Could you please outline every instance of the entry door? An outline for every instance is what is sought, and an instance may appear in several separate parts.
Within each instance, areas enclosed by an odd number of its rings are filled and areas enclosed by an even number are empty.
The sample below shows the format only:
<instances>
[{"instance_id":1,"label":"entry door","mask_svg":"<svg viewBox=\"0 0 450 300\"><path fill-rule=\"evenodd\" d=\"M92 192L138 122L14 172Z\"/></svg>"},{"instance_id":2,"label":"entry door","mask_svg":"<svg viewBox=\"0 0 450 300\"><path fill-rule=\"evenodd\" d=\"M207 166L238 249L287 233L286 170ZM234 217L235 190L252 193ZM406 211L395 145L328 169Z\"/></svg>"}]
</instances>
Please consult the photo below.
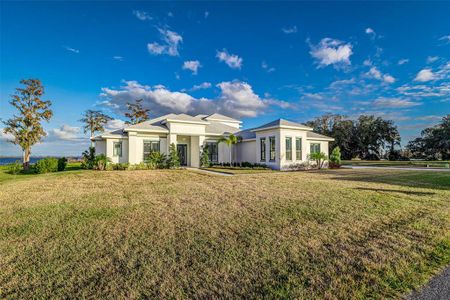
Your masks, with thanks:
<instances>
[{"instance_id":1,"label":"entry door","mask_svg":"<svg viewBox=\"0 0 450 300\"><path fill-rule=\"evenodd\" d=\"M183 166L187 166L187 145L185 144L177 144L177 150L180 161L180 164Z\"/></svg>"}]
</instances>

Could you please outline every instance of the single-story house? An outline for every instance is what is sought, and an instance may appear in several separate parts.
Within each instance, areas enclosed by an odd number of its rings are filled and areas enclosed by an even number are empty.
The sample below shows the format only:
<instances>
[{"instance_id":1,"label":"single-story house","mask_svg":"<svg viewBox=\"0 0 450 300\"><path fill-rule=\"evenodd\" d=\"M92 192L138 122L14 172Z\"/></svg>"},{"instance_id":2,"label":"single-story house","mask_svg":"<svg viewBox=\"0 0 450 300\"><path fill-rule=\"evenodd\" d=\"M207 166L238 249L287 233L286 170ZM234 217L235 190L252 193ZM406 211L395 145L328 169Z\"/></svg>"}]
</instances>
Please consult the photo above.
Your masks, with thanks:
<instances>
[{"instance_id":1,"label":"single-story house","mask_svg":"<svg viewBox=\"0 0 450 300\"><path fill-rule=\"evenodd\" d=\"M143 162L145 157L153 151L158 151L168 155L170 145L175 143L180 159L183 166L200 167L200 157L202 149L207 145L210 161L214 163L225 163L230 162L230 150L233 162L247 162L264 164L274 169L280 170L289 168L290 165L306 162L311 152L324 152L327 156L329 151L328 143L334 139L320 134L314 133L312 128L293 122L282 119L276 120L252 129L241 130L242 121L216 113L209 115L200 115L192 116L185 114L169 114L111 132L104 133L93 138L97 155L103 153L115 163L124 163L137 164ZM218 142L221 137L229 136L231 134L241 137L239 143L230 147L223 143Z\"/></svg>"}]
</instances>

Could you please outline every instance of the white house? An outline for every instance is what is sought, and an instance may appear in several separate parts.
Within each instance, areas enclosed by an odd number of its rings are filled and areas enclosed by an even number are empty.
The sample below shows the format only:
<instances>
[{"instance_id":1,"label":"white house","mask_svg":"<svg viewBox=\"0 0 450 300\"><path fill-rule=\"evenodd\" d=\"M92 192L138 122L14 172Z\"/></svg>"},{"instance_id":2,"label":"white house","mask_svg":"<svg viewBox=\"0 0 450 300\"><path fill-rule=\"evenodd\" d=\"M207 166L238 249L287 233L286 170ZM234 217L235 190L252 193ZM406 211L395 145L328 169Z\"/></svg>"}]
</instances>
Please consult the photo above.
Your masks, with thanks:
<instances>
[{"instance_id":1,"label":"white house","mask_svg":"<svg viewBox=\"0 0 450 300\"><path fill-rule=\"evenodd\" d=\"M200 167L200 155L204 146L208 146L209 157L212 162L230 162L230 147L232 152L232 161L237 162L245 162L265 164L274 169L286 169L291 165L307 161L308 154L319 151L328 155L328 143L334 139L320 134L314 133L311 128L298 123L280 119L252 129L241 130L241 121L220 114L190 116L186 114L169 114L118 130L101 134L93 138L97 154L103 153L115 163L125 163L136 164L144 161L144 157L153 151L158 151L168 155L170 144L175 144L180 158L181 164L185 166ZM241 141L236 145L229 147L224 143L218 143L219 138L227 136L232 133L241 137Z\"/></svg>"}]
</instances>

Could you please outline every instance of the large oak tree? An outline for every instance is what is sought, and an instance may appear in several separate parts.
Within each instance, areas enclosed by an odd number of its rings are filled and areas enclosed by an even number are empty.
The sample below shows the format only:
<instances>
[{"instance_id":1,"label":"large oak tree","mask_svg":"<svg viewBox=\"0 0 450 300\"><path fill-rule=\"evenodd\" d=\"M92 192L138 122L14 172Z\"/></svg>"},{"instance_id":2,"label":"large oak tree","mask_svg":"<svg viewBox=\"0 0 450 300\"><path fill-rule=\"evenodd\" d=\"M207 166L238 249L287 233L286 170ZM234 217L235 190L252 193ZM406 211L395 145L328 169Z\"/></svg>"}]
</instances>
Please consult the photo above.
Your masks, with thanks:
<instances>
[{"instance_id":1,"label":"large oak tree","mask_svg":"<svg viewBox=\"0 0 450 300\"><path fill-rule=\"evenodd\" d=\"M42 138L47 135L41 123L44 120L48 122L53 114L52 110L50 108L52 103L49 100L45 101L40 98L44 95L44 88L39 79L26 79L19 82L25 86L22 88L16 88L16 94L12 96L10 103L13 106L18 110L18 113L13 115L13 118L3 121L6 127L4 129L4 133L10 134L15 138L11 142L20 146L23 151L23 166L25 170L29 168L29 163L31 152L31 147L42 140Z\"/></svg>"}]
</instances>

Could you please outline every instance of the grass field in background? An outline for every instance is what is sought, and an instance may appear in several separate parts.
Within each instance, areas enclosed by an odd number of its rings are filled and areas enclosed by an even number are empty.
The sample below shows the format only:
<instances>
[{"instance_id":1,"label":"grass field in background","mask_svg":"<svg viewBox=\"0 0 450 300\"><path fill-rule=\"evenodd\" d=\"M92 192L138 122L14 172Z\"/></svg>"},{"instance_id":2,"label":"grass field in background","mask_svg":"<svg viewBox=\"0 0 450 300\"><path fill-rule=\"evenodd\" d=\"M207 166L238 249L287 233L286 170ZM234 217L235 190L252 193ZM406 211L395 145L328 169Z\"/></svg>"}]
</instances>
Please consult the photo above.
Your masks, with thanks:
<instances>
[{"instance_id":1,"label":"grass field in background","mask_svg":"<svg viewBox=\"0 0 450 300\"><path fill-rule=\"evenodd\" d=\"M342 163L343 165L366 166L389 167L406 167L423 168L447 168L450 161L426 161L422 160L402 161L395 161L381 160L377 161L359 160L343 160Z\"/></svg>"},{"instance_id":2,"label":"grass field in background","mask_svg":"<svg viewBox=\"0 0 450 300\"><path fill-rule=\"evenodd\" d=\"M425 283L431 276L450 263L450 173L379 170L341 170L301 172L272 172L224 177L182 170L126 171L99 172L82 170L39 175L16 175L19 180L9 179L0 181L0 298L106 298L194 298L328 298L395 298Z\"/></svg>"}]
</instances>

